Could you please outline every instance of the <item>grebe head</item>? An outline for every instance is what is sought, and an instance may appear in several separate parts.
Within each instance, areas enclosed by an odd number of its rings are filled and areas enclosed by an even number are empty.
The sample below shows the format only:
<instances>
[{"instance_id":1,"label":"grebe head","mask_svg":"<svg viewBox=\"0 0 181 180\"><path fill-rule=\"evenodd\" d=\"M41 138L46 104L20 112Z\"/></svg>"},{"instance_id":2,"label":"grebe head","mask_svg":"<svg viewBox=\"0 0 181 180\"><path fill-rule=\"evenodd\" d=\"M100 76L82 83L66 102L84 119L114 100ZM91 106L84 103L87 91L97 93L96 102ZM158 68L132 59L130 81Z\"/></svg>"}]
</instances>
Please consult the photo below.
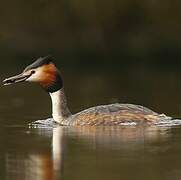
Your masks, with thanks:
<instances>
[{"instance_id":1,"label":"grebe head","mask_svg":"<svg viewBox=\"0 0 181 180\"><path fill-rule=\"evenodd\" d=\"M52 93L57 91L61 89L63 86L62 77L61 79L60 73L53 62L54 58L51 56L45 56L47 57L42 57L38 58L35 62L25 68L25 69L21 74L8 78L3 81L4 83L4 85L9 85L26 81L30 82L34 82L40 84L47 92Z\"/></svg>"}]
</instances>

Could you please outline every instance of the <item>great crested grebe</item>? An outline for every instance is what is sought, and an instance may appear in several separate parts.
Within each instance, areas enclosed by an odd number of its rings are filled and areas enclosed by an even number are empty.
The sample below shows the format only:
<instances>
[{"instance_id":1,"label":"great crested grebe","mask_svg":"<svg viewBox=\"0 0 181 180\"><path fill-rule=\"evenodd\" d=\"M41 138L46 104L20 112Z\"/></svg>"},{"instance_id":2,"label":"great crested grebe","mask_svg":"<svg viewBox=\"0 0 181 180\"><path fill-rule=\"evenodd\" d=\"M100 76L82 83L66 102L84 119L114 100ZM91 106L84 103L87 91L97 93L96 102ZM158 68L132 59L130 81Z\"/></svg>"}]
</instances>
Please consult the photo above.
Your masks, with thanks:
<instances>
[{"instance_id":1,"label":"great crested grebe","mask_svg":"<svg viewBox=\"0 0 181 180\"><path fill-rule=\"evenodd\" d=\"M108 125L106 126L120 125L124 123L132 123L141 124L145 123L148 124L152 124L156 123L161 120L168 119L171 118L163 114L159 114L149 109L139 105L127 104L118 104L102 105L90 108L80 112L72 115L67 105L66 97L64 91L62 78L59 71L53 62L54 58L50 56L42 57L37 59L34 63L25 68L25 69L21 74L8 78L3 81L4 85L8 85L23 82L25 81L38 83L44 90L48 92L51 98L52 102L52 115L54 120L61 125Z\"/></svg>"}]
</instances>

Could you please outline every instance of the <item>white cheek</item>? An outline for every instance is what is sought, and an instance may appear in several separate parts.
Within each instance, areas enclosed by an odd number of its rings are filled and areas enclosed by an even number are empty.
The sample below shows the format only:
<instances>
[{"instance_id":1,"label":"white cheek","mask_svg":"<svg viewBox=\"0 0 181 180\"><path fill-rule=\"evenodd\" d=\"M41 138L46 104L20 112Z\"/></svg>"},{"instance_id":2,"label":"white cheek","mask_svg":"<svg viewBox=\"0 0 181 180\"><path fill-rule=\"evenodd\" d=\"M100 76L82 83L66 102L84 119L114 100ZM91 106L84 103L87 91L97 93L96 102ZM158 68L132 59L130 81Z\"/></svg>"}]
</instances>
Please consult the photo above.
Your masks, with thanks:
<instances>
[{"instance_id":1,"label":"white cheek","mask_svg":"<svg viewBox=\"0 0 181 180\"><path fill-rule=\"evenodd\" d=\"M36 71L38 72L35 72L35 74L33 74L25 81L32 82L39 82L41 77L42 77L42 75L40 71Z\"/></svg>"}]
</instances>

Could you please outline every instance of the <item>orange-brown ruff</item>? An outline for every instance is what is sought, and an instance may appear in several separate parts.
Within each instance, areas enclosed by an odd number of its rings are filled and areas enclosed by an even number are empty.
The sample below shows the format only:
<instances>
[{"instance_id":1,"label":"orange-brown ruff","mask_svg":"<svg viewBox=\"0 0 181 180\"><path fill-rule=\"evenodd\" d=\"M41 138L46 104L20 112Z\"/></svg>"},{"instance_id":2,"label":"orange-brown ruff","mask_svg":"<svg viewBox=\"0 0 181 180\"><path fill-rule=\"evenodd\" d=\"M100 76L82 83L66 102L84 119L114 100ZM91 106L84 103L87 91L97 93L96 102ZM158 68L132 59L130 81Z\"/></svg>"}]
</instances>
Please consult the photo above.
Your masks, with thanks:
<instances>
[{"instance_id":1,"label":"orange-brown ruff","mask_svg":"<svg viewBox=\"0 0 181 180\"><path fill-rule=\"evenodd\" d=\"M104 105L90 108L73 115L71 113L68 107L66 97L64 92L63 83L61 76L58 70L53 62L53 58L49 56L46 57L42 57L26 68L20 75L14 76L4 80L5 85L13 84L26 81L31 82L35 82L41 85L49 94L51 98L52 102L52 115L54 120L61 125L76 125L81 126L85 125L94 126L103 125L107 126L120 125L132 123L139 124L154 124L162 120L167 120L172 119L164 114L159 114L149 109L142 106L129 104L116 104Z\"/></svg>"},{"instance_id":2,"label":"orange-brown ruff","mask_svg":"<svg viewBox=\"0 0 181 180\"><path fill-rule=\"evenodd\" d=\"M42 67L42 72L41 70L42 75L40 75L40 78L38 82L41 86L45 87L45 88L52 85L56 80L56 75L58 70L57 69L53 63L49 63L51 64L47 64L43 66Z\"/></svg>"}]
</instances>

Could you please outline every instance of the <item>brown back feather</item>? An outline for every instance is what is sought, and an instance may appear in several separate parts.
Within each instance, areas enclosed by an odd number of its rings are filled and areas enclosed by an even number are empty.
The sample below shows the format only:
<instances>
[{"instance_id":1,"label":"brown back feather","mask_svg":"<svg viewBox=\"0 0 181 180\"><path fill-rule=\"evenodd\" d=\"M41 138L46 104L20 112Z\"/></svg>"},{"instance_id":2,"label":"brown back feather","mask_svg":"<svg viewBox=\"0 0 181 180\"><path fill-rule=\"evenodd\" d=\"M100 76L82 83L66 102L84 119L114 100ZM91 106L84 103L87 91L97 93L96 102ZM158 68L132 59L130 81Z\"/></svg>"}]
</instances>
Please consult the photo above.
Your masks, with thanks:
<instances>
[{"instance_id":1,"label":"brown back feather","mask_svg":"<svg viewBox=\"0 0 181 180\"><path fill-rule=\"evenodd\" d=\"M112 104L110 105L106 105L90 108L74 115L73 118L73 122L72 120L73 125L121 125L122 123L129 122L135 122L139 124L145 123L153 123L166 116L162 115L159 114L149 109L142 106L129 104Z\"/></svg>"}]
</instances>

